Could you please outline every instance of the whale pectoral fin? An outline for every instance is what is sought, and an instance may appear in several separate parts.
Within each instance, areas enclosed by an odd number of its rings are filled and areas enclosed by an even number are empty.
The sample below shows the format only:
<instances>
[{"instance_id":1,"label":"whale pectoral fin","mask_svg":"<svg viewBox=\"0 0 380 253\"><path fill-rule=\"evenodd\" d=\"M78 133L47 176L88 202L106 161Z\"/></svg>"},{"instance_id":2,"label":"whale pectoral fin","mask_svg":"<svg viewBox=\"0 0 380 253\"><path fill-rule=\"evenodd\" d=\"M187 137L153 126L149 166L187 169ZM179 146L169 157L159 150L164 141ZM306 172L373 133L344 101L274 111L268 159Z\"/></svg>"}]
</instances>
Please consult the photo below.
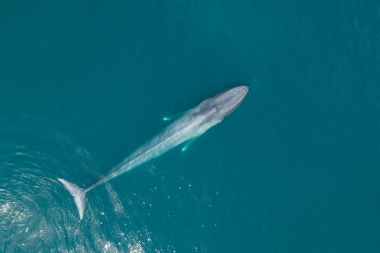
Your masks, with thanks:
<instances>
[{"instance_id":1,"label":"whale pectoral fin","mask_svg":"<svg viewBox=\"0 0 380 253\"><path fill-rule=\"evenodd\" d=\"M188 149L191 144L195 142L194 141L198 138L196 137L193 138L187 141L185 145L184 146L181 151L184 152Z\"/></svg>"},{"instance_id":2,"label":"whale pectoral fin","mask_svg":"<svg viewBox=\"0 0 380 253\"><path fill-rule=\"evenodd\" d=\"M176 114L172 116L166 116L161 119L164 121L170 121L175 120L187 113L189 110L179 113Z\"/></svg>"}]
</instances>

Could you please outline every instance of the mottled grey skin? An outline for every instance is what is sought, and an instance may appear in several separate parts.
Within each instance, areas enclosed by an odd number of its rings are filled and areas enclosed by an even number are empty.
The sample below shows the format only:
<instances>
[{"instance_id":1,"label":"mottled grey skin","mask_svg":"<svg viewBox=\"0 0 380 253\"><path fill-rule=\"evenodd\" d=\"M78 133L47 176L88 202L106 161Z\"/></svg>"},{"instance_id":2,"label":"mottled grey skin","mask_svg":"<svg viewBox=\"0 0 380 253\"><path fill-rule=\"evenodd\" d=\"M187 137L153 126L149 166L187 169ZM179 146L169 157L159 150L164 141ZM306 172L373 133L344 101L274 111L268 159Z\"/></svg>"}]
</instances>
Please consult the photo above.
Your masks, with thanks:
<instances>
[{"instance_id":1,"label":"mottled grey skin","mask_svg":"<svg viewBox=\"0 0 380 253\"><path fill-rule=\"evenodd\" d=\"M97 182L86 189L82 189L75 185L62 179L58 179L69 191L73 195L79 211L80 219L82 219L83 215L85 200L85 194L94 188L125 172L130 170L152 159L161 155L170 149L184 142L199 136L213 126L219 123L228 115L238 107L244 99L249 90L249 86L237 86L205 100L196 107L190 110L180 118L172 123L159 134L144 145L139 148L105 176Z\"/></svg>"}]
</instances>

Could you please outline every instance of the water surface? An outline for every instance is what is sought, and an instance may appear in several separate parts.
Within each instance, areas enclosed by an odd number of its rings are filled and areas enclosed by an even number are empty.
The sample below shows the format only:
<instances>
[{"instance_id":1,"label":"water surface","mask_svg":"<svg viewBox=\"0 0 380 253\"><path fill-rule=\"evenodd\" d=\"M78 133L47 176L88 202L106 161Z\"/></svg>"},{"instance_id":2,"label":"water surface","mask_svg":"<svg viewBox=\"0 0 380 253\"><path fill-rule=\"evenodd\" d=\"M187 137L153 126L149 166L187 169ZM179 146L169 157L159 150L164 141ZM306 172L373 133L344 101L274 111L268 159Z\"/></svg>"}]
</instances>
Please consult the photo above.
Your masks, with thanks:
<instances>
[{"instance_id":1,"label":"water surface","mask_svg":"<svg viewBox=\"0 0 380 253\"><path fill-rule=\"evenodd\" d=\"M380 52L380 4L375 1L243 1L158 1L70 2L64 1L44 2L8 1L0 3L0 252L375 252L380 246L380 171L380 114L379 62ZM161 118L183 112L221 91L238 84L250 84L250 92L241 107L201 137L184 153L180 146L89 193L84 218L80 223L73 199L57 180L62 177L84 188L92 184L167 125Z\"/></svg>"}]
</instances>

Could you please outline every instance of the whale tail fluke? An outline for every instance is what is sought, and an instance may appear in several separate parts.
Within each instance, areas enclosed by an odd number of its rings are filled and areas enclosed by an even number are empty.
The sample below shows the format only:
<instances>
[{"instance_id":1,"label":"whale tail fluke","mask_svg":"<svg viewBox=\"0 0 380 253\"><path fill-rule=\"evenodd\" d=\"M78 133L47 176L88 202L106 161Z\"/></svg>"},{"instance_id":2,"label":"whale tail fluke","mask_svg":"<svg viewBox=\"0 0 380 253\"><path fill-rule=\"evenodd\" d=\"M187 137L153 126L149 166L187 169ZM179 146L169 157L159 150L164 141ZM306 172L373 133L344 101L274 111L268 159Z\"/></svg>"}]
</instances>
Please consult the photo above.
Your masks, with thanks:
<instances>
[{"instance_id":1,"label":"whale tail fluke","mask_svg":"<svg viewBox=\"0 0 380 253\"><path fill-rule=\"evenodd\" d=\"M86 196L85 197L86 192L85 189L83 189L74 184L67 181L59 178L58 181L60 181L64 186L70 193L74 198L79 214L80 217L80 221L83 217L84 209L85 208Z\"/></svg>"}]
</instances>

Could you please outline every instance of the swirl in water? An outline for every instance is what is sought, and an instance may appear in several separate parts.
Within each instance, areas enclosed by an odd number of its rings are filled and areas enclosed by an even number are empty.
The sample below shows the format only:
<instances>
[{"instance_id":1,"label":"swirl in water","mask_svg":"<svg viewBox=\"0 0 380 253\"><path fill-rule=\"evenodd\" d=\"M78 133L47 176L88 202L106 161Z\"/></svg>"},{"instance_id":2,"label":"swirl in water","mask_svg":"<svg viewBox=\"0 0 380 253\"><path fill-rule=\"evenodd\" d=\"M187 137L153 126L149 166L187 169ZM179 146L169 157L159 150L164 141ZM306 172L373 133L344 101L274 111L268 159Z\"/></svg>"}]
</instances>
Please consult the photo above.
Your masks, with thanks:
<instances>
[{"instance_id":1,"label":"swirl in water","mask_svg":"<svg viewBox=\"0 0 380 253\"><path fill-rule=\"evenodd\" d=\"M127 231L123 225L132 220L125 215L123 206L116 192L112 190L111 185L106 186L109 198L95 198L88 211L89 217L85 222L78 222L77 212L72 202L72 198L56 179L58 177L75 178L80 182L86 183L87 178L93 180L98 167L85 149L75 143L73 139L66 135L43 124L40 119L35 119L31 117L23 117L22 119L12 120L1 120L0 135L0 232L0 252L88 252L92 251L113 252L143 252L149 243L143 247L140 240L150 240L149 233L146 229L141 229L137 232L132 232L134 227L129 224L131 229ZM112 221L103 215L105 206L112 206L114 210ZM115 218L124 223L122 224L114 223Z\"/></svg>"}]
</instances>

